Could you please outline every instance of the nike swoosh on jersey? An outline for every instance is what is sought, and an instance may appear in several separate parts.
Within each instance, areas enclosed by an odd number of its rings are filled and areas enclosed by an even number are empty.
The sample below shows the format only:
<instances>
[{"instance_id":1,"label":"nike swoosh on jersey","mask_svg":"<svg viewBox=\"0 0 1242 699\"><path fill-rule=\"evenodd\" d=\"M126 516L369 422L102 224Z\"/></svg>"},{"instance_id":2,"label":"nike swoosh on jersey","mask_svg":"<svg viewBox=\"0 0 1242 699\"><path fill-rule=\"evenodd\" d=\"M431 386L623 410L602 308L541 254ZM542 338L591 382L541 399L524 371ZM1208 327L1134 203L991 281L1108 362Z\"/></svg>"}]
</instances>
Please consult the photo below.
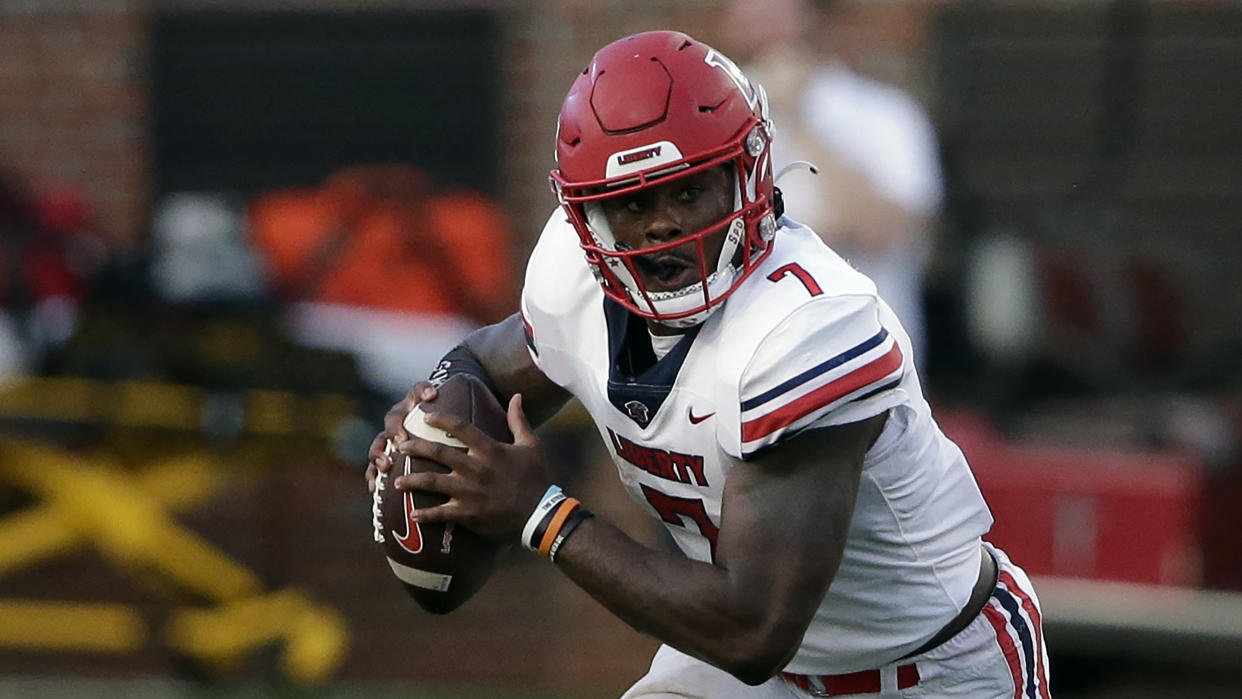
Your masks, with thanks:
<instances>
[{"instance_id":1,"label":"nike swoosh on jersey","mask_svg":"<svg viewBox=\"0 0 1242 699\"><path fill-rule=\"evenodd\" d=\"M716 414L715 412L711 413L701 416L697 416L693 413L693 409L691 407L688 412L689 421L693 424L698 424L712 417Z\"/></svg>"}]
</instances>

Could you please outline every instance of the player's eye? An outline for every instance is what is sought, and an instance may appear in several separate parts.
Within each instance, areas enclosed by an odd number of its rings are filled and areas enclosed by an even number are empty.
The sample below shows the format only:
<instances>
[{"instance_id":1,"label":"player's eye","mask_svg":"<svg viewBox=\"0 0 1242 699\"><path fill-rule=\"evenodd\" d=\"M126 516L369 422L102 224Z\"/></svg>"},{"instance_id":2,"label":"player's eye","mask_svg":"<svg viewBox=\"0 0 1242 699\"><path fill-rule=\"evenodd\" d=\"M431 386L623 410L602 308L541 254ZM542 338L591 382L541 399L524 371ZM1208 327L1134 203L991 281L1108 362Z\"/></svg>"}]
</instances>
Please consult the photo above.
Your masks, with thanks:
<instances>
[{"instance_id":1,"label":"player's eye","mask_svg":"<svg viewBox=\"0 0 1242 699\"><path fill-rule=\"evenodd\" d=\"M698 198L703 188L695 184L681 189L678 196L679 200L686 203L692 203Z\"/></svg>"},{"instance_id":2,"label":"player's eye","mask_svg":"<svg viewBox=\"0 0 1242 699\"><path fill-rule=\"evenodd\" d=\"M638 213L644 210L644 204L640 197L636 195L628 195L607 199L602 202L604 210L608 212L619 212Z\"/></svg>"}]
</instances>

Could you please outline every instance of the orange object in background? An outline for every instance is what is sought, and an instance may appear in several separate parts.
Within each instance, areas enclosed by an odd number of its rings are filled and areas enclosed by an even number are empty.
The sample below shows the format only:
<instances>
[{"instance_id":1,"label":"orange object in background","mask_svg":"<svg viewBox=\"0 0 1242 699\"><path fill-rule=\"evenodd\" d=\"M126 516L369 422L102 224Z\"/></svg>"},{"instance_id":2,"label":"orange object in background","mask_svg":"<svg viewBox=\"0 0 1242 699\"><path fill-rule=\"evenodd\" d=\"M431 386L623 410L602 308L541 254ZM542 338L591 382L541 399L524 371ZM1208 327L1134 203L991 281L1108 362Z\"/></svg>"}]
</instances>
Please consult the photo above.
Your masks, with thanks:
<instances>
[{"instance_id":1,"label":"orange object in background","mask_svg":"<svg viewBox=\"0 0 1242 699\"><path fill-rule=\"evenodd\" d=\"M1037 445L1011 442L974 417L943 412L940 421L945 432L963 449L997 521L988 538L1022 562L1031 575L1057 576L1193 587L1202 584L1202 525L1205 476L1202 464L1193 454Z\"/></svg>"},{"instance_id":2,"label":"orange object in background","mask_svg":"<svg viewBox=\"0 0 1242 699\"><path fill-rule=\"evenodd\" d=\"M347 305L383 310L461 316L483 323L499 320L517 308L511 228L499 207L485 196L469 191L434 192L421 171L406 165L367 165L347 169L331 177L322 188L276 191L258 196L249 207L252 233L284 300Z\"/></svg>"}]
</instances>

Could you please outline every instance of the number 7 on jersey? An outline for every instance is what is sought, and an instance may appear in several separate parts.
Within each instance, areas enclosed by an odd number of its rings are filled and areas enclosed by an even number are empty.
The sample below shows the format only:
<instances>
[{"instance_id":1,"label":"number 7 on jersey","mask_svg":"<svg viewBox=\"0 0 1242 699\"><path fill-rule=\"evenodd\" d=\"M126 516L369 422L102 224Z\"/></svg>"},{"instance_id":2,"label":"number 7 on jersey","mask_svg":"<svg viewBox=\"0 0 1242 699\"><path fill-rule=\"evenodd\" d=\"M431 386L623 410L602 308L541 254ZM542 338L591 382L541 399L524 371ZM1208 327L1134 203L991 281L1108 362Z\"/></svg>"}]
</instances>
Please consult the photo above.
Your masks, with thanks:
<instances>
[{"instance_id":1,"label":"number 7 on jersey","mask_svg":"<svg viewBox=\"0 0 1242 699\"><path fill-rule=\"evenodd\" d=\"M797 263L788 263L767 276L768 281L778 282L786 276L791 274L797 278L804 286L811 296L817 296L823 293L821 288L809 273Z\"/></svg>"}]
</instances>

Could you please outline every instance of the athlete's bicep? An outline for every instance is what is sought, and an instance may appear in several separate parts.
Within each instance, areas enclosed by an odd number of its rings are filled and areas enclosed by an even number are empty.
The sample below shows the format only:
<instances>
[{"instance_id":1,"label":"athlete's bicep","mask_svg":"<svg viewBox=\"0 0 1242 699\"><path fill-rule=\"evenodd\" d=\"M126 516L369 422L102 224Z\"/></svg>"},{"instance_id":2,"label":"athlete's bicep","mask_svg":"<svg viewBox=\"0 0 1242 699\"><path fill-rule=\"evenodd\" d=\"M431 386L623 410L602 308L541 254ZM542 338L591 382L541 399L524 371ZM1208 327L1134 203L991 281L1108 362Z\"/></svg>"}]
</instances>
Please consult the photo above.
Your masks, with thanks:
<instances>
[{"instance_id":1,"label":"athlete's bicep","mask_svg":"<svg viewBox=\"0 0 1242 699\"><path fill-rule=\"evenodd\" d=\"M498 323L479 329L467 337L462 343L480 360L504 399L521 392L527 416L533 425L538 425L556 413L571 395L546 376L534 362L528 350L526 333L521 315L516 313Z\"/></svg>"},{"instance_id":2,"label":"athlete's bicep","mask_svg":"<svg viewBox=\"0 0 1242 699\"><path fill-rule=\"evenodd\" d=\"M791 656L828 588L841 561L859 483L864 455L884 426L884 413L865 420L804 432L773 447L757 459L736 463L729 474L724 491L716 563L729 571L735 593L753 606L750 611L773 625L771 633L788 640Z\"/></svg>"}]
</instances>

